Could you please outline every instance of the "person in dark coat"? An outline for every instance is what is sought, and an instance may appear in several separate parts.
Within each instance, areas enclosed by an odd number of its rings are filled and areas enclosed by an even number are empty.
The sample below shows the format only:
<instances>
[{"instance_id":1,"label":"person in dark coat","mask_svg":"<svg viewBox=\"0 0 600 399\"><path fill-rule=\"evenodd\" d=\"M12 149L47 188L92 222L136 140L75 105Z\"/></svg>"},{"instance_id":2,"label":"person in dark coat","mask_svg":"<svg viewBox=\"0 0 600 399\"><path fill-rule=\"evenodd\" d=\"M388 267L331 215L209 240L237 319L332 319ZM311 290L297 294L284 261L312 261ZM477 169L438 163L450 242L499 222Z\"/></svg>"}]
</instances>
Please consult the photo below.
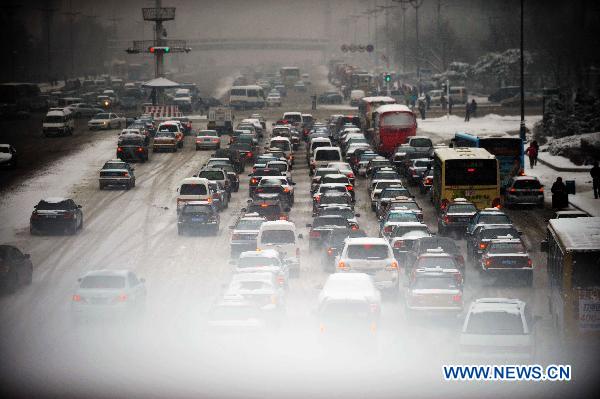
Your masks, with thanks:
<instances>
[{"instance_id":1,"label":"person in dark coat","mask_svg":"<svg viewBox=\"0 0 600 399\"><path fill-rule=\"evenodd\" d=\"M561 177L557 177L556 181L553 184L551 188L552 196L552 209L562 209L568 207L568 196L566 186L563 182Z\"/></svg>"},{"instance_id":2,"label":"person in dark coat","mask_svg":"<svg viewBox=\"0 0 600 399\"><path fill-rule=\"evenodd\" d=\"M593 166L594 167L590 170L590 174L592 178L594 197L597 200L600 196L600 169L598 161L594 161Z\"/></svg>"},{"instance_id":3,"label":"person in dark coat","mask_svg":"<svg viewBox=\"0 0 600 399\"><path fill-rule=\"evenodd\" d=\"M443 111L446 111L447 107L447 100L445 96L445 95L442 94L440 101L441 107Z\"/></svg>"},{"instance_id":4,"label":"person in dark coat","mask_svg":"<svg viewBox=\"0 0 600 399\"><path fill-rule=\"evenodd\" d=\"M452 114L452 110L454 103L454 101L452 97L450 95L448 103L448 113L451 114Z\"/></svg>"},{"instance_id":5,"label":"person in dark coat","mask_svg":"<svg viewBox=\"0 0 600 399\"><path fill-rule=\"evenodd\" d=\"M538 154L538 149L536 145L532 142L529 147L525 150L525 154L528 155L530 162L530 168L533 169L536 163L537 158Z\"/></svg>"},{"instance_id":6,"label":"person in dark coat","mask_svg":"<svg viewBox=\"0 0 600 399\"><path fill-rule=\"evenodd\" d=\"M471 121L470 120L471 110L471 106L469 102L467 101L465 105L465 117L464 121L467 122Z\"/></svg>"},{"instance_id":7,"label":"person in dark coat","mask_svg":"<svg viewBox=\"0 0 600 399\"><path fill-rule=\"evenodd\" d=\"M470 112L470 116L472 117L476 117L477 105L477 104L475 100L476 99L472 99L471 103L469 104L471 105Z\"/></svg>"},{"instance_id":8,"label":"person in dark coat","mask_svg":"<svg viewBox=\"0 0 600 399\"><path fill-rule=\"evenodd\" d=\"M431 109L431 97L428 92L427 94L426 92L425 97L426 105L426 109L429 110Z\"/></svg>"},{"instance_id":9,"label":"person in dark coat","mask_svg":"<svg viewBox=\"0 0 600 399\"><path fill-rule=\"evenodd\" d=\"M426 118L426 105L425 101L421 98L419 98L418 103L418 109L420 113L422 120L425 120Z\"/></svg>"}]
</instances>

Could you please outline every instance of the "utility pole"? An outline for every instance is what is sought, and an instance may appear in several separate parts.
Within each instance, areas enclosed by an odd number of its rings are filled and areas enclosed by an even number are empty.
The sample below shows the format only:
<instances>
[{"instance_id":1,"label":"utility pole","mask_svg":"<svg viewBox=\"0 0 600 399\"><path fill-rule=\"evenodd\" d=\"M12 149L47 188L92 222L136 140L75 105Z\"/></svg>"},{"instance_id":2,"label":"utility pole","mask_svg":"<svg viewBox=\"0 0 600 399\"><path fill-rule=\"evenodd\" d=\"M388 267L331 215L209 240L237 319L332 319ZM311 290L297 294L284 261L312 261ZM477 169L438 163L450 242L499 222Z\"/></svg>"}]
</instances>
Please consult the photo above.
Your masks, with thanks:
<instances>
[{"instance_id":1,"label":"utility pole","mask_svg":"<svg viewBox=\"0 0 600 399\"><path fill-rule=\"evenodd\" d=\"M46 73L46 80L51 82L52 78L52 70L51 47L51 28L52 14L59 9L50 7L51 2L52 1L48 0L45 7L37 9L44 13L44 24L46 36Z\"/></svg>"},{"instance_id":2,"label":"utility pole","mask_svg":"<svg viewBox=\"0 0 600 399\"><path fill-rule=\"evenodd\" d=\"M74 59L74 45L73 28L73 24L74 18L78 15L82 13L78 12L72 12L72 0L69 0L69 12L62 13L69 18L70 28L70 34L69 38L70 44L70 74L73 78L75 74Z\"/></svg>"},{"instance_id":3,"label":"utility pole","mask_svg":"<svg viewBox=\"0 0 600 399\"><path fill-rule=\"evenodd\" d=\"M525 104L524 77L524 0L520 0L520 110L521 114L520 125L520 138L524 143L526 139L525 112Z\"/></svg>"}]
</instances>

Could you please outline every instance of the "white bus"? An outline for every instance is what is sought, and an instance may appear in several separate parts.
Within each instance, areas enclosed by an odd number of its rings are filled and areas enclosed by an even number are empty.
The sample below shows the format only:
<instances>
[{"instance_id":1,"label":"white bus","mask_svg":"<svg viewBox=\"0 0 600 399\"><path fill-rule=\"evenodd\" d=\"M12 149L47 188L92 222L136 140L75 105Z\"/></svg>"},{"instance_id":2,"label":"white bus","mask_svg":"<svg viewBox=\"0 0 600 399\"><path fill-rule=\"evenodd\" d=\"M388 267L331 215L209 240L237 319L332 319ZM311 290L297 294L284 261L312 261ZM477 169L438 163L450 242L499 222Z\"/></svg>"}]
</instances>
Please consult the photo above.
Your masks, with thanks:
<instances>
[{"instance_id":1,"label":"white bus","mask_svg":"<svg viewBox=\"0 0 600 399\"><path fill-rule=\"evenodd\" d=\"M231 108L240 109L263 108L265 105L265 99L264 92L261 86L255 85L250 85L246 86L233 86L230 91L230 97L229 101Z\"/></svg>"}]
</instances>

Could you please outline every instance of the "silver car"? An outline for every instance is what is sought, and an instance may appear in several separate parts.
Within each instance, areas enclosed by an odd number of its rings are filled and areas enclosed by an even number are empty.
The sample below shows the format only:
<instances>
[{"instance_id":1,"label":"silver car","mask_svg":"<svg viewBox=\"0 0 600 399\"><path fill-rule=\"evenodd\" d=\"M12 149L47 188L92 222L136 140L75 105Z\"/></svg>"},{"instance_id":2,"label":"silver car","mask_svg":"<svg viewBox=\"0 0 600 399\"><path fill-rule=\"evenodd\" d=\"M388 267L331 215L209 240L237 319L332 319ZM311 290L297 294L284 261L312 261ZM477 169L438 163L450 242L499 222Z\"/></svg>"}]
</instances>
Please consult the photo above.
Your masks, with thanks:
<instances>
[{"instance_id":1,"label":"silver car","mask_svg":"<svg viewBox=\"0 0 600 399\"><path fill-rule=\"evenodd\" d=\"M195 141L195 146L196 150L205 149L221 149L221 140L216 130L203 130L198 132Z\"/></svg>"},{"instance_id":2,"label":"silver car","mask_svg":"<svg viewBox=\"0 0 600 399\"><path fill-rule=\"evenodd\" d=\"M544 191L543 186L540 182L537 177L531 176L516 176L511 179L509 184L506 188L505 195L505 206L526 205L535 205L539 207L544 207Z\"/></svg>"},{"instance_id":3,"label":"silver car","mask_svg":"<svg viewBox=\"0 0 600 399\"><path fill-rule=\"evenodd\" d=\"M337 270L340 272L356 272L365 273L369 275L373 278L375 286L381 290L386 290L395 296L398 292L399 284L399 267L392 250L387 240L383 238L362 237L360 238L350 238L346 239L344 247L340 255L337 259Z\"/></svg>"}]
</instances>

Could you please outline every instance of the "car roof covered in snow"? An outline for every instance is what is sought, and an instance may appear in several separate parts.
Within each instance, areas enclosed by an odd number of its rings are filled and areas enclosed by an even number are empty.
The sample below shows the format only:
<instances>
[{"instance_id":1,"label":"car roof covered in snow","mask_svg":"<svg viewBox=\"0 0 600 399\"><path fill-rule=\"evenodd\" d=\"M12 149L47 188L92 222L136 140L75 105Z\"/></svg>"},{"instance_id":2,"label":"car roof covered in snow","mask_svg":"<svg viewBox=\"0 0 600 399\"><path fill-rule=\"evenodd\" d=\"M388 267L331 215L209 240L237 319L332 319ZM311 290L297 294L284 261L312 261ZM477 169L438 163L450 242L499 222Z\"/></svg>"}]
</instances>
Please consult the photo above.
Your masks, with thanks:
<instances>
[{"instance_id":1,"label":"car roof covered in snow","mask_svg":"<svg viewBox=\"0 0 600 399\"><path fill-rule=\"evenodd\" d=\"M600 251L600 217L588 217L586 218L572 218L550 219L548 228L567 251Z\"/></svg>"}]
</instances>

